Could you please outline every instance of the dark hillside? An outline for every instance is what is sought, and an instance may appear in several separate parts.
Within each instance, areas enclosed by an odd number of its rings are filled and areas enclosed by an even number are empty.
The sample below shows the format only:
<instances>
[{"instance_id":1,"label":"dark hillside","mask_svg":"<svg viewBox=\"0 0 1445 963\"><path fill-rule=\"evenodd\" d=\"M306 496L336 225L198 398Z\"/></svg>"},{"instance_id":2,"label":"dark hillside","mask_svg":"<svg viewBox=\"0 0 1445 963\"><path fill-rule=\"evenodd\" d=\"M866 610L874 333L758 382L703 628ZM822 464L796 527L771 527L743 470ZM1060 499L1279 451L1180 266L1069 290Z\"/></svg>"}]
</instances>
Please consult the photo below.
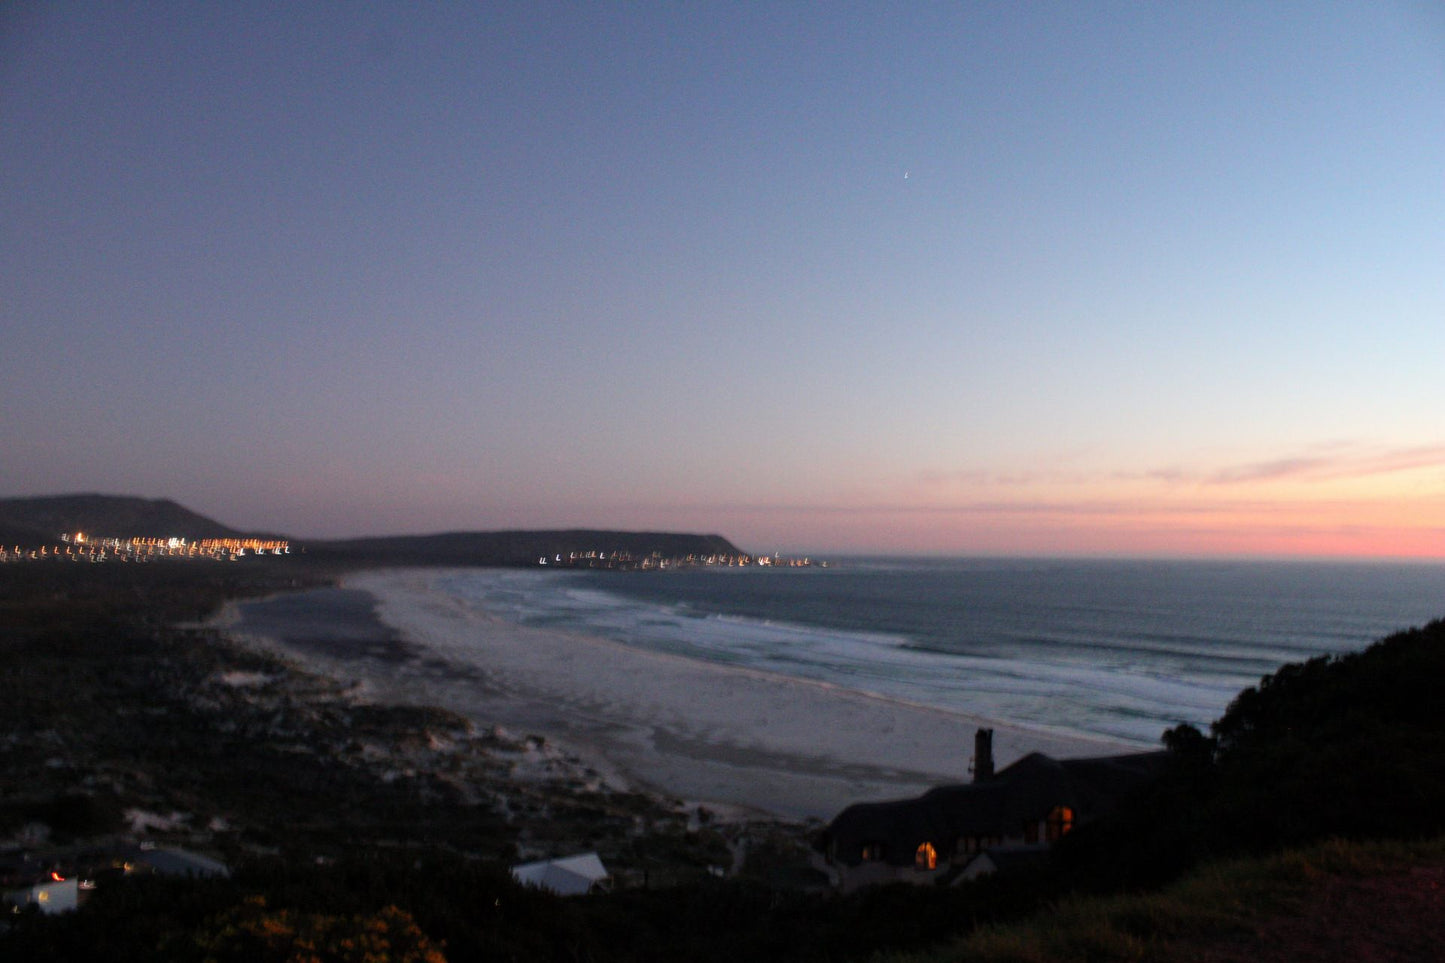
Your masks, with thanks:
<instances>
[{"instance_id":1,"label":"dark hillside","mask_svg":"<svg viewBox=\"0 0 1445 963\"><path fill-rule=\"evenodd\" d=\"M1361 652L1289 664L1238 695L1207 736L1185 725L1166 733L1165 742L1176 752L1173 772L1137 803L1071 835L1057 849L1058 856L1080 877L1097 883L1138 885L1169 879L1202 860L1242 854L1263 854L1324 839L1412 839L1445 832L1445 701L1438 692L1445 675L1445 620L1383 638Z\"/></svg>"},{"instance_id":2,"label":"dark hillside","mask_svg":"<svg viewBox=\"0 0 1445 963\"><path fill-rule=\"evenodd\" d=\"M597 552L621 552L639 558L656 553L665 557L676 558L691 555L737 555L741 551L721 536L668 533L593 530L515 531L461 532L416 536L382 537L308 543L308 552L319 557L375 560L395 564L448 565L535 565L542 556L551 559L559 554Z\"/></svg>"},{"instance_id":3,"label":"dark hillside","mask_svg":"<svg viewBox=\"0 0 1445 963\"><path fill-rule=\"evenodd\" d=\"M1229 834L1255 849L1304 842L1332 834L1351 838L1415 836L1445 830L1445 702L1439 689L1445 677L1445 620L1390 636L1359 653L1289 665L1238 696L1213 728L1221 792L1213 807L1214 834L1223 835L1222 819L1244 823Z\"/></svg>"},{"instance_id":4,"label":"dark hillside","mask_svg":"<svg viewBox=\"0 0 1445 963\"><path fill-rule=\"evenodd\" d=\"M0 547L34 546L54 542L56 534L26 526L13 524L0 519Z\"/></svg>"},{"instance_id":5,"label":"dark hillside","mask_svg":"<svg viewBox=\"0 0 1445 963\"><path fill-rule=\"evenodd\" d=\"M100 537L182 537L190 539L240 537L243 533L191 511L168 499L152 500L134 497L93 494L0 499L0 535L13 530L18 535L40 533L44 542L53 542L58 534L80 531Z\"/></svg>"}]
</instances>

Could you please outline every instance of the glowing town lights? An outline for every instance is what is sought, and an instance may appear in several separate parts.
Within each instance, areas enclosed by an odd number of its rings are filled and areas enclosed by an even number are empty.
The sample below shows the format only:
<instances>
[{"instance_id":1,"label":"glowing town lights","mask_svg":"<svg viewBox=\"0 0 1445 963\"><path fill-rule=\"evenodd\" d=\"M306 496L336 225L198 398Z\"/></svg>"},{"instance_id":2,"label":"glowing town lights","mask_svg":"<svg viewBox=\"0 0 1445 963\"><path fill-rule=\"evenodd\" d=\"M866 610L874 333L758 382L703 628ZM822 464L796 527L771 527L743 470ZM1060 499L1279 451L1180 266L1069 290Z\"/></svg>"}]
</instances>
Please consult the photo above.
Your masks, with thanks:
<instances>
[{"instance_id":1,"label":"glowing town lights","mask_svg":"<svg viewBox=\"0 0 1445 963\"><path fill-rule=\"evenodd\" d=\"M58 535L59 540L66 545L45 545L27 549L17 545L11 551L0 546L0 562L61 559L92 562L112 560L127 562L143 562L158 558L203 558L235 561L247 555L290 555L289 541L280 539L246 538L206 539L194 542L182 537L156 537L98 538L77 532Z\"/></svg>"}]
</instances>

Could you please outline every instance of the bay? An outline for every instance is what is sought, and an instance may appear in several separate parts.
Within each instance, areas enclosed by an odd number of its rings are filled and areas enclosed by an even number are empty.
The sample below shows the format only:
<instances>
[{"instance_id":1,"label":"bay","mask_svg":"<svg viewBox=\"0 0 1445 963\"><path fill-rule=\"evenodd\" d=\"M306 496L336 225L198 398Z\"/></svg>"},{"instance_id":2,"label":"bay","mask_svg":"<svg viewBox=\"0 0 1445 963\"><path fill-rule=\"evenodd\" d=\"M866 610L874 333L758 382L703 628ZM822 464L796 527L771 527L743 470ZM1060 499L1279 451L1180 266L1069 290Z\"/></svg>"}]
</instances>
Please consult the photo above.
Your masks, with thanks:
<instances>
[{"instance_id":1,"label":"bay","mask_svg":"<svg viewBox=\"0 0 1445 963\"><path fill-rule=\"evenodd\" d=\"M812 680L927 706L972 713L1017 724L1155 746L1164 730L1183 721L1207 728L1238 692L1289 661L1359 650L1380 637L1445 615L1445 567L1437 564L1219 561L849 558L809 569L696 569L668 572L453 570L435 584L438 589L506 621L601 636L627 645Z\"/></svg>"}]
</instances>

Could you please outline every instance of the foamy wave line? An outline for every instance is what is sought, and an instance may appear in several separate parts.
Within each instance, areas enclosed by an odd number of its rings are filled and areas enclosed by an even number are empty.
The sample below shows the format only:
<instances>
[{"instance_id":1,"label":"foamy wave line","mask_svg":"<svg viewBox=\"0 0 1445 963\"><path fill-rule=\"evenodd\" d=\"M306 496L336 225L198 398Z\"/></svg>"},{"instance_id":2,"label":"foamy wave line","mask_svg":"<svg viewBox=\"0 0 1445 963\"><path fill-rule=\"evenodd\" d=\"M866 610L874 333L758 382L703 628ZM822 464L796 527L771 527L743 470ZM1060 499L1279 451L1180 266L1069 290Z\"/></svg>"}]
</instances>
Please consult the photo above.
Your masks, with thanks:
<instances>
[{"instance_id":1,"label":"foamy wave line","mask_svg":"<svg viewBox=\"0 0 1445 963\"><path fill-rule=\"evenodd\" d=\"M1051 662L930 652L909 645L903 637L841 631L731 615L679 613L676 607L635 602L596 589L578 589L548 574L471 572L402 578L408 597L404 605L393 596L383 607L383 617L419 642L464 664L480 664L484 654L476 651L465 625L508 622L600 639L629 648L797 681L948 713L990 716L1052 731L1081 731L1153 744L1163 727L1182 721L1208 722L1235 691L1228 684L1132 671L1127 666L1068 660Z\"/></svg>"}]
</instances>

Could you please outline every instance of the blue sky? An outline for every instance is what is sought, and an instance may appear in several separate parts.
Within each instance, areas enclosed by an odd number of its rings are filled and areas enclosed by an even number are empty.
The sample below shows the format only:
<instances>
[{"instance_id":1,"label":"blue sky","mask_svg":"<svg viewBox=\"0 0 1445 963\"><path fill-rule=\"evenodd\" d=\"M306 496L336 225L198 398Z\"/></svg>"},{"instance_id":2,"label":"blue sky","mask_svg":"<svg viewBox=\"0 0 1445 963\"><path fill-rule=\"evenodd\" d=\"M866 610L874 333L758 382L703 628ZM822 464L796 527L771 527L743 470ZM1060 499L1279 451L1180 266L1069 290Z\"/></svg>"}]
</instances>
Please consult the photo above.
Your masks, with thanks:
<instances>
[{"instance_id":1,"label":"blue sky","mask_svg":"<svg viewBox=\"0 0 1445 963\"><path fill-rule=\"evenodd\" d=\"M173 498L233 525L305 536L562 525L718 531L755 550L1445 556L1445 16L1434 4L960 4L278 5L17 3L0 14L0 496L89 490Z\"/></svg>"}]
</instances>

